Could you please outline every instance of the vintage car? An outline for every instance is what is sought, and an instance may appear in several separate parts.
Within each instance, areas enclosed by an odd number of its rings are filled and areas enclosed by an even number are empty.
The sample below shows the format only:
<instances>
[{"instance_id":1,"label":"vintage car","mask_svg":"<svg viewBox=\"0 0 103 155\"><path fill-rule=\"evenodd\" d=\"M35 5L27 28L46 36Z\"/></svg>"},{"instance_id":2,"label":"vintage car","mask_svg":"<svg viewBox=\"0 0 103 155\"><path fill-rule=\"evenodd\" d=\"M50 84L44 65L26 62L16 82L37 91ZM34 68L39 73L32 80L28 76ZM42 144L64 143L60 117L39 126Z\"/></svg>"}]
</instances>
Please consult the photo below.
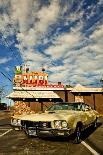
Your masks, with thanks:
<instances>
[{"instance_id":1,"label":"vintage car","mask_svg":"<svg viewBox=\"0 0 103 155\"><path fill-rule=\"evenodd\" d=\"M88 105L84 103L77 103L79 102L71 103L63 102L61 103L56 103L50 107L45 111L45 113L30 115L25 116L21 121L21 125L24 129L25 132L30 136L39 136L44 135L51 136L49 135L58 136L68 136L72 134L73 133L75 133L75 141L78 142L80 141L81 131L91 125L97 126L96 125L98 116L98 112L97 112L94 110Z\"/></svg>"}]
</instances>

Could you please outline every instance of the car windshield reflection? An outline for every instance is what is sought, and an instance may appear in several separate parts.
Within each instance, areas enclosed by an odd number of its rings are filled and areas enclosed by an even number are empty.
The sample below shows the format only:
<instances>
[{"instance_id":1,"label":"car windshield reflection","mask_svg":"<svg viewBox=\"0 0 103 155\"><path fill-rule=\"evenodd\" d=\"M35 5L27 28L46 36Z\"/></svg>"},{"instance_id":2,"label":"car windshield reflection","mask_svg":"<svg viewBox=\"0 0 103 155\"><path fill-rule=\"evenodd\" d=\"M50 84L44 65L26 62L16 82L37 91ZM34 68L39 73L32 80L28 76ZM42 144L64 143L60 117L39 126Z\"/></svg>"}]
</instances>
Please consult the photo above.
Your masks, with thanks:
<instances>
[{"instance_id":1,"label":"car windshield reflection","mask_svg":"<svg viewBox=\"0 0 103 155\"><path fill-rule=\"evenodd\" d=\"M65 103L66 104L62 103L64 104L60 103L56 103L58 104L55 104L50 107L49 107L47 111L51 111L60 110L73 110L78 111L85 110L87 107L88 106L88 110L89 108L89 106L87 105L82 103L67 103L69 104Z\"/></svg>"}]
</instances>

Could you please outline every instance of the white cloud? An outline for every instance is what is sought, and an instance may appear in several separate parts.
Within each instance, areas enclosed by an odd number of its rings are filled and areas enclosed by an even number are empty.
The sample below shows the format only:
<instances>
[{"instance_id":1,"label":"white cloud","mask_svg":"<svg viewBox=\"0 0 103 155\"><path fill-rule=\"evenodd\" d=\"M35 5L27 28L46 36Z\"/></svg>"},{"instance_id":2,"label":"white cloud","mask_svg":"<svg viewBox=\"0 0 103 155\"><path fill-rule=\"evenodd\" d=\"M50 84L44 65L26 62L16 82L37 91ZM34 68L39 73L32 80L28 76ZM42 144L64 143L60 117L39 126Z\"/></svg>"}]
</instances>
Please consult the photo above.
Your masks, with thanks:
<instances>
[{"instance_id":1,"label":"white cloud","mask_svg":"<svg viewBox=\"0 0 103 155\"><path fill-rule=\"evenodd\" d=\"M103 0L99 0L99 2L98 2L100 5L103 4Z\"/></svg>"},{"instance_id":2,"label":"white cloud","mask_svg":"<svg viewBox=\"0 0 103 155\"><path fill-rule=\"evenodd\" d=\"M76 29L64 35L58 36L53 43L55 45L50 46L45 52L47 53L45 54L50 54L51 58L56 60L61 58L62 63L63 61L63 66L54 66L50 67L50 71L54 72L50 75L50 80L59 81L66 82L64 83L69 83L70 80L72 84L75 83L80 83L85 85L89 85L91 83L99 81L100 77L103 73L103 51L102 53L103 45L103 26L101 25L100 24L90 36L89 39L85 38L79 31L81 29ZM75 49L76 45L78 45L82 43L87 40L88 42L89 43L79 49Z\"/></svg>"},{"instance_id":3,"label":"white cloud","mask_svg":"<svg viewBox=\"0 0 103 155\"><path fill-rule=\"evenodd\" d=\"M5 70L8 72L10 72L11 68L10 70L10 67L6 67Z\"/></svg>"},{"instance_id":4,"label":"white cloud","mask_svg":"<svg viewBox=\"0 0 103 155\"><path fill-rule=\"evenodd\" d=\"M37 17L39 21L38 23L37 21L36 28L37 26L37 31L41 33L46 32L48 28L48 26L49 26L57 21L59 16L60 10L59 1L57 0L53 0L51 1L49 6L46 6L42 7L40 11L38 11L37 16Z\"/></svg>"},{"instance_id":5,"label":"white cloud","mask_svg":"<svg viewBox=\"0 0 103 155\"><path fill-rule=\"evenodd\" d=\"M71 50L77 46L83 38L83 37L79 31L75 29L76 30L72 29L71 32L65 33L57 37L53 43L53 45L49 47L49 48L45 50L45 53L50 55L52 58L53 59L61 59L59 58L63 57L68 54L70 49Z\"/></svg>"},{"instance_id":6,"label":"white cloud","mask_svg":"<svg viewBox=\"0 0 103 155\"><path fill-rule=\"evenodd\" d=\"M57 82L55 83L59 82L62 82L63 84L68 82L69 80L68 76L68 72L65 70L61 71L62 72L58 71L60 72L55 72L49 76L49 81L52 82Z\"/></svg>"},{"instance_id":7,"label":"white cloud","mask_svg":"<svg viewBox=\"0 0 103 155\"><path fill-rule=\"evenodd\" d=\"M0 58L0 64L4 64L11 60L11 58Z\"/></svg>"},{"instance_id":8,"label":"white cloud","mask_svg":"<svg viewBox=\"0 0 103 155\"><path fill-rule=\"evenodd\" d=\"M27 48L28 50L28 52L33 49L33 48L40 40L42 35L44 35L47 31L50 25L54 24L58 19L60 11L60 7L59 2L58 0L52 0L49 5L44 5L40 7L40 1L36 0L6 0L0 1L1 6L6 8L7 12L4 12L0 18L0 31L5 37L5 38L13 34L15 34L19 44L15 46L19 49L23 60L26 56L25 55ZM8 25L12 25L9 27L8 29ZM33 60L35 61L36 60L32 59ZM32 29L31 27L32 24Z\"/></svg>"},{"instance_id":9,"label":"white cloud","mask_svg":"<svg viewBox=\"0 0 103 155\"><path fill-rule=\"evenodd\" d=\"M30 15L32 6L33 4L33 0L27 1L29 0L14 0L16 1L12 0L10 1L11 3L11 17L12 21L18 23L19 29L20 32L24 32L27 31L27 30L29 26L29 22L28 24L29 20L28 20Z\"/></svg>"}]
</instances>

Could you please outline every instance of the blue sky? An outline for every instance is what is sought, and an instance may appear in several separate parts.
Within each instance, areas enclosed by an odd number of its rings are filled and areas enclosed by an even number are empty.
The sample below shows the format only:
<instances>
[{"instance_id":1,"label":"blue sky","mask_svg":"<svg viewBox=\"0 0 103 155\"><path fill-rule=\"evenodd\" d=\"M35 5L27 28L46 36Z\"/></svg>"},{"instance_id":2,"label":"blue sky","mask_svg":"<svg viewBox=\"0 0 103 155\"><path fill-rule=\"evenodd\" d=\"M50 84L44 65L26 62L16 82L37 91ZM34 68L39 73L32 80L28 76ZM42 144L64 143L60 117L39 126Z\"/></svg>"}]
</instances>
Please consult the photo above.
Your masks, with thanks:
<instances>
[{"instance_id":1,"label":"blue sky","mask_svg":"<svg viewBox=\"0 0 103 155\"><path fill-rule=\"evenodd\" d=\"M100 86L100 79L103 74L103 10L103 0L0 0L0 70L5 74L12 79L14 75L14 67L17 65L28 64L31 70L36 70L40 71L43 65L49 74L49 82L56 82L60 81L66 84L76 85L78 82L82 85L97 87ZM0 85L4 85L8 92L12 89L12 85L9 80L0 73Z\"/></svg>"}]
</instances>

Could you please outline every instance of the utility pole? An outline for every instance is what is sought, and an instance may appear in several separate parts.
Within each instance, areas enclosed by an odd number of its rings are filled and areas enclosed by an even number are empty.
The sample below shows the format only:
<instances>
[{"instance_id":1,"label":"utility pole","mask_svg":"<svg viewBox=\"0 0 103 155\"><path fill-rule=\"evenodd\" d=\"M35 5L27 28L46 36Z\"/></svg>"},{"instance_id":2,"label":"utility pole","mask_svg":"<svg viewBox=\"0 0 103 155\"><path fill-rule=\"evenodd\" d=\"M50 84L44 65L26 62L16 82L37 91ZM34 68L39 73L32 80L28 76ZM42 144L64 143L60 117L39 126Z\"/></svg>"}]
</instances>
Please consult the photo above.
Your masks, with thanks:
<instances>
[{"instance_id":1,"label":"utility pole","mask_svg":"<svg viewBox=\"0 0 103 155\"><path fill-rule=\"evenodd\" d=\"M1 102L1 89L0 91L0 104Z\"/></svg>"},{"instance_id":2,"label":"utility pole","mask_svg":"<svg viewBox=\"0 0 103 155\"><path fill-rule=\"evenodd\" d=\"M0 91L0 102L1 104L1 100L3 93L3 88L1 86Z\"/></svg>"}]
</instances>

